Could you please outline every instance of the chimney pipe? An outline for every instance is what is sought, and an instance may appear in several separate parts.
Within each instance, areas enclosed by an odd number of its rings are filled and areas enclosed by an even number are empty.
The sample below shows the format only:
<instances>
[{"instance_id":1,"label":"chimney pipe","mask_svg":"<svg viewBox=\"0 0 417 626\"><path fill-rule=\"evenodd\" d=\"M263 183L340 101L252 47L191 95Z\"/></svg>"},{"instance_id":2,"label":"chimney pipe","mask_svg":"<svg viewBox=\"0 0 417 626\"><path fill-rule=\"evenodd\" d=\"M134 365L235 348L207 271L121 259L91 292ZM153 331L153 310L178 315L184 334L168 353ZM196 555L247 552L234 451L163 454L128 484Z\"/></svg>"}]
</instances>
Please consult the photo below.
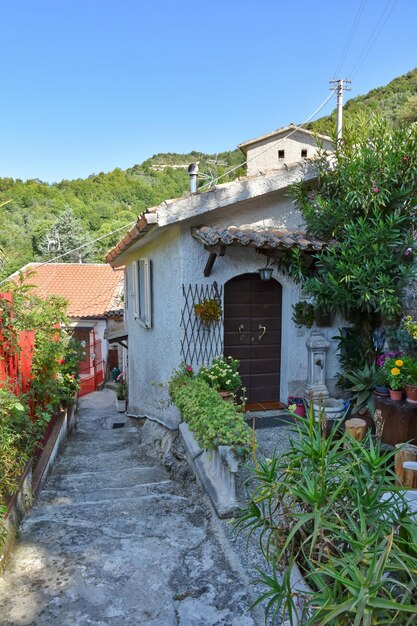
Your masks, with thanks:
<instances>
[{"instance_id":1,"label":"chimney pipe","mask_svg":"<svg viewBox=\"0 0 417 626\"><path fill-rule=\"evenodd\" d=\"M188 171L190 179L190 191L192 194L197 193L198 177L199 168L198 166L198 162L196 163L191 163L188 168Z\"/></svg>"}]
</instances>

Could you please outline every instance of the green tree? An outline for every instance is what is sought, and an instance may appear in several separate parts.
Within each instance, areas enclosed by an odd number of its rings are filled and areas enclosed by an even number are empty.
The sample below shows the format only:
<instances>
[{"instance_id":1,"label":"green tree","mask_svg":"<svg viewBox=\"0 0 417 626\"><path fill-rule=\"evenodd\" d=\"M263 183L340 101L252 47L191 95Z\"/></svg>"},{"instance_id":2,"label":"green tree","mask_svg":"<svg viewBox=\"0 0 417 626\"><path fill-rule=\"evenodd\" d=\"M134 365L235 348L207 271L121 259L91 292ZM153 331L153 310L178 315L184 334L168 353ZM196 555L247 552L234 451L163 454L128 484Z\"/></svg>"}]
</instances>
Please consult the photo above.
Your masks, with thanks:
<instances>
[{"instance_id":1,"label":"green tree","mask_svg":"<svg viewBox=\"0 0 417 626\"><path fill-rule=\"evenodd\" d=\"M401 314L403 290L415 272L414 258L415 244L413 233L416 227L417 181L417 128L413 126L393 129L380 116L354 118L346 125L343 143L330 161L323 153L318 164L319 177L317 189L313 192L300 183L294 187L295 198L304 215L309 231L320 237L333 242L317 255L316 273L306 280L305 288L316 300L318 306L337 312L353 324L357 342L356 348L359 364L361 351L363 361L373 360L372 331L382 324L394 324Z\"/></svg>"},{"instance_id":2,"label":"green tree","mask_svg":"<svg viewBox=\"0 0 417 626\"><path fill-rule=\"evenodd\" d=\"M71 208L67 207L65 211L60 214L58 218L46 234L41 239L38 245L39 251L43 259L49 259L62 254L66 253L90 242L92 238L84 228L80 220L74 214ZM94 243L83 248L70 253L60 259L61 262L78 262L80 259L85 262L91 260L94 256Z\"/></svg>"}]
</instances>

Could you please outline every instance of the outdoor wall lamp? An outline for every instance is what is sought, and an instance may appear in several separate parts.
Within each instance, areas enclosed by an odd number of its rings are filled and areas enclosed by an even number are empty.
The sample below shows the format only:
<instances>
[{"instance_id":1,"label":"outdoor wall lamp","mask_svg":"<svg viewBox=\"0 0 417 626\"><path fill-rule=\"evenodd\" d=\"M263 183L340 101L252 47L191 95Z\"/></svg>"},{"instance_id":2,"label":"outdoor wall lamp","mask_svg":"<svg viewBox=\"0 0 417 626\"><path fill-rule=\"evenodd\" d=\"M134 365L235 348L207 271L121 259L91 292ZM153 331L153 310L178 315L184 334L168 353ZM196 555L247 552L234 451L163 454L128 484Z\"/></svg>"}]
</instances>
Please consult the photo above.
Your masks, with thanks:
<instances>
[{"instance_id":1,"label":"outdoor wall lamp","mask_svg":"<svg viewBox=\"0 0 417 626\"><path fill-rule=\"evenodd\" d=\"M272 276L274 270L272 267L268 267L269 259L268 257L266 266L263 268L258 269L258 270L261 280L266 281L270 280Z\"/></svg>"}]
</instances>

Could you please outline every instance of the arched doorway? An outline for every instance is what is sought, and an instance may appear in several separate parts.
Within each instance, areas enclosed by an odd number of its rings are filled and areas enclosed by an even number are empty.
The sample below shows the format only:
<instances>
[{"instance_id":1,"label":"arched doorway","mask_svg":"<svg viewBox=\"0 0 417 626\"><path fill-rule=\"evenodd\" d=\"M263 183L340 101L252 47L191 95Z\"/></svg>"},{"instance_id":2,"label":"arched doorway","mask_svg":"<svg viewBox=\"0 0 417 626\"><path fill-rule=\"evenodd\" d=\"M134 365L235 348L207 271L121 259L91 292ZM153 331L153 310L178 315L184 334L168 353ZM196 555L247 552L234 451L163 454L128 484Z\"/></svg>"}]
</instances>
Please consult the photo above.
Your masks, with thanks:
<instances>
[{"instance_id":1,"label":"arched doorway","mask_svg":"<svg viewBox=\"0 0 417 626\"><path fill-rule=\"evenodd\" d=\"M280 389L282 298L282 286L274 280L262 281L257 273L237 276L226 283L224 293L224 354L240 360L240 371L246 391L249 403L275 402L279 401Z\"/></svg>"}]
</instances>

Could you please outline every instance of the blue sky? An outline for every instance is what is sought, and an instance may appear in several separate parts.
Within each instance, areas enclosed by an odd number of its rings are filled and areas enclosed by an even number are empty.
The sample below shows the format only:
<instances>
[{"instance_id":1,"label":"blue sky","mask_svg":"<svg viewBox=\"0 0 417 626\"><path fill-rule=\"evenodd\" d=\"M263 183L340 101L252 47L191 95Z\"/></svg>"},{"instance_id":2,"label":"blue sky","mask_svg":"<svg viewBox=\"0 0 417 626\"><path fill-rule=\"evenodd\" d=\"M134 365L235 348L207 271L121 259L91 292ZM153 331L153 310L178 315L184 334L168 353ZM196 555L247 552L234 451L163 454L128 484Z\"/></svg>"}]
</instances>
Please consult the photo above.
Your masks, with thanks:
<instances>
[{"instance_id":1,"label":"blue sky","mask_svg":"<svg viewBox=\"0 0 417 626\"><path fill-rule=\"evenodd\" d=\"M212 0L203 3L178 0L16 0L2 3L0 122L0 176L40 179L51 182L134 165L159 152L187 152L193 149L211 153L234 148L238 143L287 124L303 122L329 94L328 80L333 77L359 7L364 5L361 19L338 77L349 76L377 24L384 7L390 15L361 67L352 75L352 97L386 83L417 66L417 0L300 0L292 2L276 0ZM321 114L329 112L335 106L332 100Z\"/></svg>"}]
</instances>

